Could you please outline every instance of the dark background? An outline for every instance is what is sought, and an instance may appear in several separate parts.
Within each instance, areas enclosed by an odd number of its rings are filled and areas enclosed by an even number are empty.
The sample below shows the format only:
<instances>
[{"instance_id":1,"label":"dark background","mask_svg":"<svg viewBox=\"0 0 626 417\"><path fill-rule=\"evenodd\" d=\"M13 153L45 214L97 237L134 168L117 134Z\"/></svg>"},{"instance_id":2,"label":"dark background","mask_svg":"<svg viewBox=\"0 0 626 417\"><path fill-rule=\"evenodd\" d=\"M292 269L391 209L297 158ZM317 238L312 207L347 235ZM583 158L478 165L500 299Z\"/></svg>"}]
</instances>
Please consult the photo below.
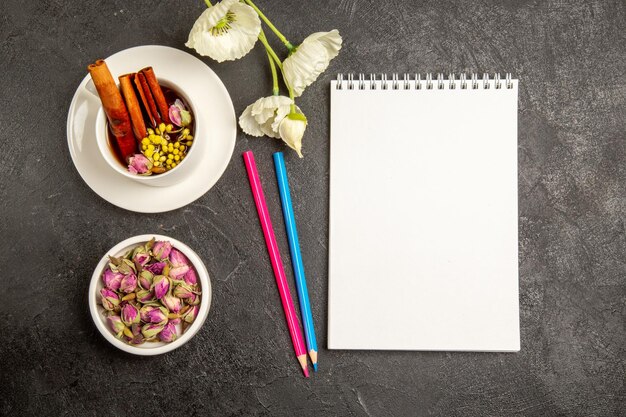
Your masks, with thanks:
<instances>
[{"instance_id":1,"label":"dark background","mask_svg":"<svg viewBox=\"0 0 626 417\"><path fill-rule=\"evenodd\" d=\"M625 360L626 286L626 150L625 145L626 7L624 1L479 1L470 3L441 1L257 1L294 44L316 31L338 28L345 39L340 56L298 102L309 118L302 161L289 151L287 157L320 347L320 372L304 380L293 354L240 154L254 149L268 195L277 197L270 153L284 148L275 139L247 137L240 132L230 165L217 185L196 202L173 212L155 215L129 213L102 200L84 184L71 162L66 142L66 116L70 101L90 62L129 47L144 44L163 44L183 49L189 29L204 8L203 1L188 2L43 0L38 2L5 0L0 20L1 128L0 196L2 219L0 314L0 414L14 416L228 415L481 416L626 416ZM463 72L511 72L521 80L519 103L519 207L521 352L510 354L326 351L329 83L337 72ZM207 264L215 293L207 323L190 343L172 353L152 358L135 357L112 348L96 330L88 313L86 294L93 267L110 247L129 236L146 233L164 233L190 244ZM219 64L203 59L222 78L232 97L237 115L249 104L272 90L264 52L260 46L240 61ZM268 198L282 252L288 253L278 198ZM155 189L154 199L170 197Z\"/></svg>"}]
</instances>

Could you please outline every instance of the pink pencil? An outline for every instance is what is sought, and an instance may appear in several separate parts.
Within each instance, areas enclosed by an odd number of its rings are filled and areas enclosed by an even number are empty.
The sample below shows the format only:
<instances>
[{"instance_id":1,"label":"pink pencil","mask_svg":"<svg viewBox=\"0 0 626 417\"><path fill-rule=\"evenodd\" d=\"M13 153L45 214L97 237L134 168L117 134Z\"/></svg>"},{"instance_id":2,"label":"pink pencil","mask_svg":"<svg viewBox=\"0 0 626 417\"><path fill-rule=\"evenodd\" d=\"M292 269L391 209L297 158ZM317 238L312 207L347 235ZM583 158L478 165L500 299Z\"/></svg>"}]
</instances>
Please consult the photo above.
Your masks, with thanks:
<instances>
[{"instance_id":1,"label":"pink pencil","mask_svg":"<svg viewBox=\"0 0 626 417\"><path fill-rule=\"evenodd\" d=\"M260 221L275 277L295 352L298 360L306 377L309 378L306 355L307 355L304 340L302 335L283 267L282 261L276 240L265 198L252 151L242 153L247 171L250 184Z\"/></svg>"}]
</instances>

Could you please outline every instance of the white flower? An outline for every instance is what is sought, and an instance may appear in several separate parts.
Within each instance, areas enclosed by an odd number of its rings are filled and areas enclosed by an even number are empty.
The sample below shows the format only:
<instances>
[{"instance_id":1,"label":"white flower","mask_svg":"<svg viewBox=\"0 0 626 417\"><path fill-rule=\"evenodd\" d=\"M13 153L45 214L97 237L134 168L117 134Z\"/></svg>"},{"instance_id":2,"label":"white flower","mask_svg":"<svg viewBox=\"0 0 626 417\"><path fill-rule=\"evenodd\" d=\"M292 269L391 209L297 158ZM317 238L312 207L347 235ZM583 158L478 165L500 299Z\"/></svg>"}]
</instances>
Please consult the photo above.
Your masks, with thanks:
<instances>
[{"instance_id":1,"label":"white flower","mask_svg":"<svg viewBox=\"0 0 626 417\"><path fill-rule=\"evenodd\" d=\"M282 119L279 125L279 133L282 140L290 147L296 151L300 158L304 157L301 152L302 144L302 140L307 124L307 120L303 113L291 113Z\"/></svg>"},{"instance_id":2,"label":"white flower","mask_svg":"<svg viewBox=\"0 0 626 417\"><path fill-rule=\"evenodd\" d=\"M306 117L296 105L296 112L291 114L291 107L293 100L284 96L270 96L258 99L256 102L250 105L244 110L239 119L239 125L246 134L259 137L265 135L274 138L280 138L301 157L302 138L307 124Z\"/></svg>"},{"instance_id":3,"label":"white flower","mask_svg":"<svg viewBox=\"0 0 626 417\"><path fill-rule=\"evenodd\" d=\"M314 82L322 72L324 72L333 58L337 56L342 44L342 39L338 31L335 29L329 32L319 32L309 35L283 63L284 75L292 88L296 97L301 95L305 88Z\"/></svg>"},{"instance_id":4,"label":"white flower","mask_svg":"<svg viewBox=\"0 0 626 417\"><path fill-rule=\"evenodd\" d=\"M266 135L275 138L279 138L278 128L280 123L286 115L290 113L290 109L293 102L290 98L283 96L271 96L267 97L263 97L247 107L241 115L239 119L240 126L245 133L255 137Z\"/></svg>"},{"instance_id":5,"label":"white flower","mask_svg":"<svg viewBox=\"0 0 626 417\"><path fill-rule=\"evenodd\" d=\"M251 7L236 0L224 0L219 3L206 9L195 22L190 32L186 46L195 49L199 54L211 57L219 62L238 59L244 56L252 49L255 44L261 29L261 22L256 12Z\"/></svg>"}]
</instances>

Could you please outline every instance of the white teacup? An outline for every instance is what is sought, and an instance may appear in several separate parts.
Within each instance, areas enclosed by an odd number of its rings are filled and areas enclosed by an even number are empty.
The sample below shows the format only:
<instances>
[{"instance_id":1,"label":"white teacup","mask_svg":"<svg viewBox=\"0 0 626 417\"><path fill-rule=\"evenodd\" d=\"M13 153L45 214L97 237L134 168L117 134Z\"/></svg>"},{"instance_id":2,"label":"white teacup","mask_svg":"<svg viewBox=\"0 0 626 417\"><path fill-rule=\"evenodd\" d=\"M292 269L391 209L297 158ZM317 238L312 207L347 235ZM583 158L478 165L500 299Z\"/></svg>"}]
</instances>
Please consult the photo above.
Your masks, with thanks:
<instances>
[{"instance_id":1,"label":"white teacup","mask_svg":"<svg viewBox=\"0 0 626 417\"><path fill-rule=\"evenodd\" d=\"M106 162L113 170L127 178L149 186L169 186L180 182L199 165L201 152L196 148L206 142L206 138L198 138L201 140L196 140L195 136L200 130L201 120L199 120L199 115L193 104L193 97L188 96L177 84L169 80L159 78L159 84L165 87L175 90L184 100L190 107L193 119L192 120L194 136L194 143L188 150L185 158L174 168L161 174L146 175L139 175L130 173L127 167L123 166L108 143L107 120L102 106L99 110L96 119L95 128L96 140L101 154ZM87 90L97 95L92 82L87 84Z\"/></svg>"}]
</instances>

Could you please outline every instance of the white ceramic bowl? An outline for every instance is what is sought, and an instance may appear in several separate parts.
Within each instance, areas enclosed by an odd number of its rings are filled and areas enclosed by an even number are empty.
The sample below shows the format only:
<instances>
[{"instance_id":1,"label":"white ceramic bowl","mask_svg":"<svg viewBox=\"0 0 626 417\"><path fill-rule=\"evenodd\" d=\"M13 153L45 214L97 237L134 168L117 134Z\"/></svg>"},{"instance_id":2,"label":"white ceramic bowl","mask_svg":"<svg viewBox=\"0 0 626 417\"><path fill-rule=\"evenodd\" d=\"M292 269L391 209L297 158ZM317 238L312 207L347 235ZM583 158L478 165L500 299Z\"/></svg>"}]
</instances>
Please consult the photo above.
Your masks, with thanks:
<instances>
[{"instance_id":1,"label":"white ceramic bowl","mask_svg":"<svg viewBox=\"0 0 626 417\"><path fill-rule=\"evenodd\" d=\"M201 153L196 147L203 145L206 141L199 140L195 141L189 149L185 158L173 169L162 174L145 176L130 173L119 161L111 149L108 143L107 122L103 108L101 106L96 118L95 129L95 135L99 150L104 159L111 168L121 175L132 180L146 185L155 186L169 186L177 183L181 181L200 163ZM193 93L187 94L178 84L171 80L159 77L158 81L163 87L171 88L181 95L184 100L191 108L194 138L199 136L204 136L202 128L203 128L202 117L196 110L194 103ZM86 86L87 90L96 95L95 87L91 81Z\"/></svg>"},{"instance_id":2,"label":"white ceramic bowl","mask_svg":"<svg viewBox=\"0 0 626 417\"><path fill-rule=\"evenodd\" d=\"M132 237L121 242L109 250L101 259L93 273L89 289L89 306L92 318L97 328L107 341L121 350L138 355L159 355L173 350L187 343L198 331L206 320L210 307L212 295L212 290L208 271L199 257L193 250L183 243L173 238L161 235L146 234ZM147 342L140 345L130 345L121 340L116 338L107 325L105 311L100 302L100 291L104 286L101 276L108 264L108 256L121 256L130 249L147 242L153 237L157 240L168 240L172 246L184 254L195 268L202 292L200 307L197 317L184 333L171 343L155 342Z\"/></svg>"}]
</instances>

